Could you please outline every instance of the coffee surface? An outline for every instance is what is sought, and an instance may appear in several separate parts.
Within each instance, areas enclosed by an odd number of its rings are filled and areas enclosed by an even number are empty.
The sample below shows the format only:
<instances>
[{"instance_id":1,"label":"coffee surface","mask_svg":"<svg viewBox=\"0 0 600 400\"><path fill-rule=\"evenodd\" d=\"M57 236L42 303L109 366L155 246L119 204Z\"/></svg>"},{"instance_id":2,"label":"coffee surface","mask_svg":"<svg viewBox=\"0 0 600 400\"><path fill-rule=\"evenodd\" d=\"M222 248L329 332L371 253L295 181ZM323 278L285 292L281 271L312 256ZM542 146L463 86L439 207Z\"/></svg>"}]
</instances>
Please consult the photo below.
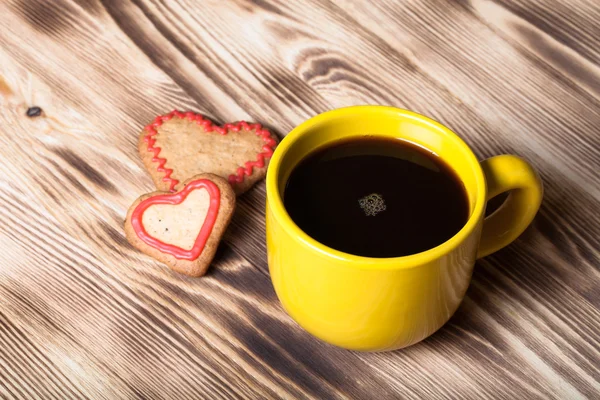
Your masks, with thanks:
<instances>
[{"instance_id":1,"label":"coffee surface","mask_svg":"<svg viewBox=\"0 0 600 400\"><path fill-rule=\"evenodd\" d=\"M291 218L305 233L326 246L355 255L384 258L410 255L430 249L448 240L462 228L468 219L468 203L464 187L454 171L441 159L429 151L407 141L370 136L337 142L318 149L299 163L289 177L284 194L284 205Z\"/></svg>"}]
</instances>

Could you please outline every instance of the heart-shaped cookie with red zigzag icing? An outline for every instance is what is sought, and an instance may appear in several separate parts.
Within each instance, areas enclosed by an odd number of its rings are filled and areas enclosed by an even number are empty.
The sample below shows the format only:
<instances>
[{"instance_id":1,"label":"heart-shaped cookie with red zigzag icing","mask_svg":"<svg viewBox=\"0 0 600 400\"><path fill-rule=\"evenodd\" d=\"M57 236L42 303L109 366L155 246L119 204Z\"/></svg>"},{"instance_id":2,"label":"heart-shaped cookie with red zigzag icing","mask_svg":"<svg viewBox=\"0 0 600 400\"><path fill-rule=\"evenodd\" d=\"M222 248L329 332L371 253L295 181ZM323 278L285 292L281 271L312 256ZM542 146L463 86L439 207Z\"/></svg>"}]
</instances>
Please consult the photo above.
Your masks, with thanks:
<instances>
[{"instance_id":1,"label":"heart-shaped cookie with red zigzag icing","mask_svg":"<svg viewBox=\"0 0 600 400\"><path fill-rule=\"evenodd\" d=\"M259 124L251 124L246 122L228 123L218 127L199 113L172 111L171 113L157 117L153 122L145 127L140 136L139 149L141 157L157 188L162 191L173 191L181 188L182 182L199 173L212 173L227 179L238 195L244 192L265 176L269 160L277 144L277 138Z\"/></svg>"},{"instance_id":2,"label":"heart-shaped cookie with red zigzag icing","mask_svg":"<svg viewBox=\"0 0 600 400\"><path fill-rule=\"evenodd\" d=\"M174 193L168 192L155 192L144 195L137 199L130 208L125 223L125 231L128 241L135 247L144 253L168 265L175 271L195 277L204 275L213 258L221 238L234 212L236 198L232 187L224 178L211 174L202 174L193 177L182 184L182 189Z\"/></svg>"}]
</instances>

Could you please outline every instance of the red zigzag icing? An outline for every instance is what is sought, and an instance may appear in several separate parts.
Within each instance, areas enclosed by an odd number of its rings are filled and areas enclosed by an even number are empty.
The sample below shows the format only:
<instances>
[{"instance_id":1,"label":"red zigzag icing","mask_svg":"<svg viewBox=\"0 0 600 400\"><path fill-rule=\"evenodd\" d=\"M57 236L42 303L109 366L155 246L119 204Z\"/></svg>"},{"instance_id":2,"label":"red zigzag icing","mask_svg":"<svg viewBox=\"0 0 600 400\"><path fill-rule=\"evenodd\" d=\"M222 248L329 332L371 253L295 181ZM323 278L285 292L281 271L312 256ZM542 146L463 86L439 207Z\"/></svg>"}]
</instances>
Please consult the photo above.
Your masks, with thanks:
<instances>
[{"instance_id":1,"label":"red zigzag icing","mask_svg":"<svg viewBox=\"0 0 600 400\"><path fill-rule=\"evenodd\" d=\"M161 126L164 122L176 117L193 121L202 126L205 132L210 132L215 131L222 135L226 135L230 131L238 132L243 128L250 131L255 131L256 135L261 137L265 143L255 161L248 161L237 169L235 173L229 175L228 180L233 185L243 182L246 176L250 176L253 172L254 167L261 168L265 166L265 160L272 156L276 142L271 136L268 130L264 129L260 123L249 124L243 120L235 124L228 123L222 126L215 125L209 120L204 118L202 115L191 112L182 112L175 110L168 114L161 116L157 116L153 122L145 127L147 133L144 138L148 151L153 153L152 162L158 163L157 171L164 174L163 181L169 183L169 190L174 191L179 180L170 177L174 170L165 167L167 160L159 157L161 151L161 147L155 146L157 140L153 137L158 134L157 128Z\"/></svg>"}]
</instances>

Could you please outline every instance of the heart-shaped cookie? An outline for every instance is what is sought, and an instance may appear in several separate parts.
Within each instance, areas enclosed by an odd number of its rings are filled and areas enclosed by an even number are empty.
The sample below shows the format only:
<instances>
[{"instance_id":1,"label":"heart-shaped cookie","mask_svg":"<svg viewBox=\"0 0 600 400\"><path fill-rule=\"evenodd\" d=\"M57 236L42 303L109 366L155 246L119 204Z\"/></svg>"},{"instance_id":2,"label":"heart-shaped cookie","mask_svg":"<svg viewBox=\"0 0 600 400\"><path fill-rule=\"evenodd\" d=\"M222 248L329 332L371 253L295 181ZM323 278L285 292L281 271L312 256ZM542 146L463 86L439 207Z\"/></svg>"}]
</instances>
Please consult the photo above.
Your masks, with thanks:
<instances>
[{"instance_id":1,"label":"heart-shaped cookie","mask_svg":"<svg viewBox=\"0 0 600 400\"><path fill-rule=\"evenodd\" d=\"M201 115L190 112L171 111L171 113L158 117L141 132L139 143L139 150L141 157L157 188L162 191L173 191L181 188L181 182L201 173L213 173L228 180L238 195L246 191L256 182L265 176L268 163L277 143L276 137L259 124L250 124L246 122L228 123L218 127Z\"/></svg>"},{"instance_id":2,"label":"heart-shaped cookie","mask_svg":"<svg viewBox=\"0 0 600 400\"><path fill-rule=\"evenodd\" d=\"M181 184L183 188L174 193L166 192L155 192L144 195L137 199L130 208L125 223L126 237L134 247L171 267L175 271L192 276L200 276L204 274L213 258L220 240L233 214L235 206L235 194L229 183L224 179L213 174L200 174Z\"/></svg>"}]
</instances>

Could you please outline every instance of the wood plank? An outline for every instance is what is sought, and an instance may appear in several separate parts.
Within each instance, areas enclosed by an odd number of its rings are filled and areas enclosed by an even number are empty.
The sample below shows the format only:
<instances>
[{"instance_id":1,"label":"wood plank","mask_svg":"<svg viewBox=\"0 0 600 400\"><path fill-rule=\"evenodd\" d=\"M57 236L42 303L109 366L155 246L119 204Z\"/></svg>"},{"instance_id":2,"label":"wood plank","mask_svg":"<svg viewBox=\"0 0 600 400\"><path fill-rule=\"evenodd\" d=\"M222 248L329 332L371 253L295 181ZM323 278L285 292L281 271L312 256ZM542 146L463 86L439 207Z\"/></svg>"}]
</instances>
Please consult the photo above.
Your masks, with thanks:
<instances>
[{"instance_id":1,"label":"wood plank","mask_svg":"<svg viewBox=\"0 0 600 400\"><path fill-rule=\"evenodd\" d=\"M433 398L595 398L600 392L600 268L600 134L597 4L581 0L567 6L555 0L445 2L429 0L403 2L241 0L204 2L137 0L133 2L13 0L0 5L0 218L0 275L0 397L17 398ZM541 171L547 192L542 209L533 226L512 246L479 262L464 304L446 326L423 343L395 353L367 354L348 352L322 343L301 330L281 309L269 281L264 240L264 182L244 195L209 276L187 280L135 251L124 239L121 222L131 201L153 187L136 154L138 130L155 116L175 108L202 112L219 122L242 119L261 121L282 136L306 118L331 108L363 103L396 105L432 116L457 131L481 157L506 152L523 155ZM29 106L41 106L44 115L28 119L25 114Z\"/></svg>"}]
</instances>

